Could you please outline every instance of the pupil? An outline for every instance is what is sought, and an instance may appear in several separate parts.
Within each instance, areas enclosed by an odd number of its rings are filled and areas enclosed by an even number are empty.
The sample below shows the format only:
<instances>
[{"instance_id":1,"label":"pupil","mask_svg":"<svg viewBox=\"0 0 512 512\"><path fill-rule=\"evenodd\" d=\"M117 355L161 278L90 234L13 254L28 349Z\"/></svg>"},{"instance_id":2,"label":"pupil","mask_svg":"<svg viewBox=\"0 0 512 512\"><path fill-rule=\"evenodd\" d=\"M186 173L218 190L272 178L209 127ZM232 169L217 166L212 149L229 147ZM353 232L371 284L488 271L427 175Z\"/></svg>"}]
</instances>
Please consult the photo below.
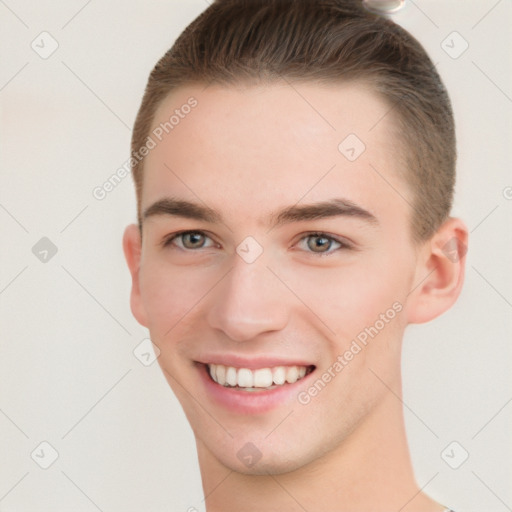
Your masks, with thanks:
<instances>
[{"instance_id":1,"label":"pupil","mask_svg":"<svg viewBox=\"0 0 512 512\"><path fill-rule=\"evenodd\" d=\"M309 244L308 244L310 248L311 249L316 252L325 252L323 251L329 249L331 241L325 237L322 237L318 236L316 237L312 237L310 240Z\"/></svg>"},{"instance_id":2,"label":"pupil","mask_svg":"<svg viewBox=\"0 0 512 512\"><path fill-rule=\"evenodd\" d=\"M192 233L186 235L185 238L186 245L192 246L194 247L201 246L203 242L203 236L199 233Z\"/></svg>"}]
</instances>

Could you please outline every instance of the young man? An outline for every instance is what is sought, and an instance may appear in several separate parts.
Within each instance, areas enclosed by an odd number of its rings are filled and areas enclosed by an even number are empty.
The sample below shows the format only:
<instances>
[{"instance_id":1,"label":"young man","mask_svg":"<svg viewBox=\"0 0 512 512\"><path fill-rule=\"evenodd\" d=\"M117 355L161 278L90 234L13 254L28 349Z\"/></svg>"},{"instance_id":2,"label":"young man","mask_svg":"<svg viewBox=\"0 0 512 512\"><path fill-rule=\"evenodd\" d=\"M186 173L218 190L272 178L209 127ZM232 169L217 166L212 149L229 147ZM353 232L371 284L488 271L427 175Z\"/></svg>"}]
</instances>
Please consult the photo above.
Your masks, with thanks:
<instances>
[{"instance_id":1,"label":"young man","mask_svg":"<svg viewBox=\"0 0 512 512\"><path fill-rule=\"evenodd\" d=\"M152 341L160 351L159 362L194 431L208 512L250 511L433 512L446 510L420 490L414 478L406 439L401 400L400 347L406 325L430 321L448 309L458 297L463 281L467 229L460 220L449 217L454 185L455 139L450 102L436 70L418 42L397 25L365 10L357 0L218 0L194 21L153 69L133 131L132 151L139 223L125 229L124 250L133 280L131 308L138 321L149 328Z\"/></svg>"}]
</instances>

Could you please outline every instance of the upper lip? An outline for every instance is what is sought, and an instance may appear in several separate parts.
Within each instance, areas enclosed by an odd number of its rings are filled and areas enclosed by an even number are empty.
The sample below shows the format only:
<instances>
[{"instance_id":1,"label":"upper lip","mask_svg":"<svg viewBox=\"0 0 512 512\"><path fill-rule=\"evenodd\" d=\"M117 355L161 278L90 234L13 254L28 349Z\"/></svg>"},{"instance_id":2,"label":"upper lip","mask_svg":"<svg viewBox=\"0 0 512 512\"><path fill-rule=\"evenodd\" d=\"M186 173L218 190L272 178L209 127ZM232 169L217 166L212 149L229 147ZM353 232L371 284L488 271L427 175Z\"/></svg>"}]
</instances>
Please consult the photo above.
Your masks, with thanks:
<instances>
[{"instance_id":1,"label":"upper lip","mask_svg":"<svg viewBox=\"0 0 512 512\"><path fill-rule=\"evenodd\" d=\"M287 359L274 356L257 356L249 358L245 356L241 356L233 354L216 355L213 354L210 356L201 357L201 359L196 361L203 364L220 364L225 366L229 366L237 368L257 369L264 368L270 368L280 366L304 366L306 367L313 366L313 364L302 359Z\"/></svg>"}]
</instances>

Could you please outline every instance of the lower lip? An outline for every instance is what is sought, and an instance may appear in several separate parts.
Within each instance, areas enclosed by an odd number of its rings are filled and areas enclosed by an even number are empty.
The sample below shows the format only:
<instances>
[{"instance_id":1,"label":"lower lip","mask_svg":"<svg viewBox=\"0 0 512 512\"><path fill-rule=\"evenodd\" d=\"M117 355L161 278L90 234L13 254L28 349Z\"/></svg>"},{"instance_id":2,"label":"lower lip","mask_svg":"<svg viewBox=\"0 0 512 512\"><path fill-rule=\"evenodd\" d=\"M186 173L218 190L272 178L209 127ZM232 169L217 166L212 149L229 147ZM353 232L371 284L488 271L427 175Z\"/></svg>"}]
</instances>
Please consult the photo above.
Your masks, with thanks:
<instances>
[{"instance_id":1,"label":"lower lip","mask_svg":"<svg viewBox=\"0 0 512 512\"><path fill-rule=\"evenodd\" d=\"M199 363L198 368L201 378L208 394L216 402L234 412L241 414L258 414L266 412L279 406L282 406L295 400L299 392L314 374L315 370L293 384L285 384L268 390L251 392L229 387L223 386L213 381L209 374L207 366Z\"/></svg>"}]
</instances>

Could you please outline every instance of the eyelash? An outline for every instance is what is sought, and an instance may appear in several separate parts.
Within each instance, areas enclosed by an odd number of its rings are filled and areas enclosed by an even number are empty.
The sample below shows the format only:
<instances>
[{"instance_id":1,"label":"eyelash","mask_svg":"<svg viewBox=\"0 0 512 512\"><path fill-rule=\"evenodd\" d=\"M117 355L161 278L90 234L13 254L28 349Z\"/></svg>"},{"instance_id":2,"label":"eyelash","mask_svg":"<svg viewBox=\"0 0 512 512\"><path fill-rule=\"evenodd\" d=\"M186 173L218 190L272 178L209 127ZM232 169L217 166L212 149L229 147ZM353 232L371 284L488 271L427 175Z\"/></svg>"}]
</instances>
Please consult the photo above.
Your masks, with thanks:
<instances>
[{"instance_id":1,"label":"eyelash","mask_svg":"<svg viewBox=\"0 0 512 512\"><path fill-rule=\"evenodd\" d=\"M306 240L311 237L324 238L340 246L335 249L324 252L304 251L317 256L328 256L340 250L350 250L354 249L353 245L348 242L322 232L310 232L300 238L299 242ZM176 239L188 234L200 234L213 241L205 232L198 230L188 230L175 233L166 238L162 243L163 248L167 248L171 246ZM203 247L193 249L178 247L180 249L188 252L192 252L205 248Z\"/></svg>"}]
</instances>

